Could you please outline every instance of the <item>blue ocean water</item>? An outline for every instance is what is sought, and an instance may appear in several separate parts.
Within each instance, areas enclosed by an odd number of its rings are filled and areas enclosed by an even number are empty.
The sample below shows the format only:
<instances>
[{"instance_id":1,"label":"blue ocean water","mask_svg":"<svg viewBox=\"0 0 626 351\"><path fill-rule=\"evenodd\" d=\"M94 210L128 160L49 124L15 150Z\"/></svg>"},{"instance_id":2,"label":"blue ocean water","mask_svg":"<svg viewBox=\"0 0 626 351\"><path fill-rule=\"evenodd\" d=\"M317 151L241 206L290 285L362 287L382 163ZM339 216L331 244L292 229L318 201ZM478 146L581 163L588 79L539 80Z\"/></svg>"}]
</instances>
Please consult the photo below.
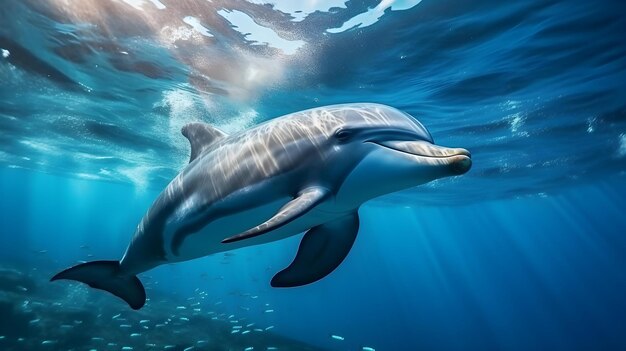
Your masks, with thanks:
<instances>
[{"instance_id":1,"label":"blue ocean water","mask_svg":"<svg viewBox=\"0 0 626 351\"><path fill-rule=\"evenodd\" d=\"M0 349L165 349L266 349L281 342L279 349L382 350L534 349L555 350L626 349L626 318L626 185L626 16L626 6L618 1L350 1L291 2L287 1L114 1L8 0L0 8L0 311L7 317L0 325ZM47 283L51 275L81 260L119 259L142 215L163 188L188 161L189 147L179 128L191 121L208 122L233 133L286 113L329 104L364 101L388 104L418 117L440 144L470 149L474 168L463 176L445 179L366 203L360 210L361 231L346 261L332 274L315 284L293 289L272 289L269 279L292 260L300 237L158 268L142 275L151 296L145 314L134 314L121 301L77 284ZM250 329L249 335L231 334L231 319Z\"/></svg>"}]
</instances>

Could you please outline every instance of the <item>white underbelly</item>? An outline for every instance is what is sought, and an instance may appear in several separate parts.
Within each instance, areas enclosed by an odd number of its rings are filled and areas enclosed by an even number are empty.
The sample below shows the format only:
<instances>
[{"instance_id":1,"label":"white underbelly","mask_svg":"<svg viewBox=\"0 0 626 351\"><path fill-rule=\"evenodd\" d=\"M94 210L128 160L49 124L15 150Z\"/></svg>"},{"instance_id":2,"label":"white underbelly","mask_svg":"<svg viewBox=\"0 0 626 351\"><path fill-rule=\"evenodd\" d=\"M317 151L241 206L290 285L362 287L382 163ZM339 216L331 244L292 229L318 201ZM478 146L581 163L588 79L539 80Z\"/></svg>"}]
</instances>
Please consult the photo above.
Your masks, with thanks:
<instances>
[{"instance_id":1,"label":"white underbelly","mask_svg":"<svg viewBox=\"0 0 626 351\"><path fill-rule=\"evenodd\" d=\"M285 198L263 206L244 211L234 213L217 219L209 223L200 231L188 235L182 242L176 256L172 251L171 235L166 235L165 240L166 257L169 262L184 261L217 253L279 240L290 236L299 234L313 227L338 217L338 214L317 210L313 210L286 225L275 230L255 237L227 244L220 242L226 238L241 233L268 220L285 204L291 199Z\"/></svg>"}]
</instances>

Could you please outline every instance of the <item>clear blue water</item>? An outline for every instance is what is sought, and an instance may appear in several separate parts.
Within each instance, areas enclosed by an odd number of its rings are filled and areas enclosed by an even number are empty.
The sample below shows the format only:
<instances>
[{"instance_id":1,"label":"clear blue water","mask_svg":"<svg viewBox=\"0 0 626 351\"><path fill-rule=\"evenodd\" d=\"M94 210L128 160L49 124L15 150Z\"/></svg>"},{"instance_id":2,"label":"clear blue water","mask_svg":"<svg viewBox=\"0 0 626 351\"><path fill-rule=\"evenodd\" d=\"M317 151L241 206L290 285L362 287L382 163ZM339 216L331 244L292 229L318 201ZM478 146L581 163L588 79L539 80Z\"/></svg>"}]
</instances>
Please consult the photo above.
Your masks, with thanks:
<instances>
[{"instance_id":1,"label":"clear blue water","mask_svg":"<svg viewBox=\"0 0 626 351\"><path fill-rule=\"evenodd\" d=\"M323 1L298 5L285 1L272 6L240 1L187 2L161 1L6 1L1 3L0 24L0 266L27 277L36 288L1 294L0 309L30 316L19 329L0 322L0 348L17 349L24 341L43 349L90 349L92 341L58 341L58 326L41 326L55 309L55 298L72 310L103 304L103 311L85 312L81 320L91 320L120 344L101 349L119 349L124 345L111 316L130 313L122 302L75 284L48 284L49 276L78 261L120 257L138 221L162 189L188 161L188 143L178 132L184 123L202 120L232 133L286 113L335 103L369 101L392 105L421 119L438 143L471 149L474 163L471 172L372 201L361 207L361 230L354 247L339 269L315 284L295 289L271 289L269 279L292 259L299 237L180 264L160 267L142 276L154 297L149 303L152 312L179 317L178 307L204 291L203 309L225 314L215 324L232 314L271 329L266 332L296 340L286 349L301 349L304 344L332 350L360 350L364 345L379 350L535 349L550 350L626 349L626 318L626 182L626 6L618 1L383 1ZM171 343L180 350L220 334L204 324L178 324L159 336L158 350ZM244 349L248 344L235 344L237 335L226 334L219 349ZM23 302L37 300L44 306L32 312ZM122 339L140 349L151 341ZM189 329L194 337L175 336ZM146 331L141 338L157 338Z\"/></svg>"}]
</instances>

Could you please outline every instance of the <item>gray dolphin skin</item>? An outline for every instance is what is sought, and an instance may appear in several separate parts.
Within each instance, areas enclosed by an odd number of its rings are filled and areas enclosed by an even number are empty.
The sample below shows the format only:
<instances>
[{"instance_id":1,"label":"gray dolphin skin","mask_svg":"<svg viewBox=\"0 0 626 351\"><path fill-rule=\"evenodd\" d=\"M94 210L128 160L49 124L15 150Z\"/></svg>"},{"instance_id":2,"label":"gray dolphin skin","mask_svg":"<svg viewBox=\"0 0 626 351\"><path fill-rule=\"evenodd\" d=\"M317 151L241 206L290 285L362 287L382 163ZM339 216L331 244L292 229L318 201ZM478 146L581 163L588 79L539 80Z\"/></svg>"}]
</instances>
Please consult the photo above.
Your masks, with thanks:
<instances>
[{"instance_id":1,"label":"gray dolphin skin","mask_svg":"<svg viewBox=\"0 0 626 351\"><path fill-rule=\"evenodd\" d=\"M158 197L140 222L121 260L89 262L72 267L57 274L50 280L67 279L83 282L94 288L105 290L123 299L135 310L145 305L146 294L137 274L163 264L184 261L243 247L271 242L305 232L293 262L270 280L273 287L293 287L312 283L328 275L344 260L354 243L359 227L358 209L365 202L376 197L420 185L439 178L464 174L471 168L471 155L466 149L437 146L424 126L408 114L389 106L368 103L327 106L303 111L276 118L239 133L228 135L205 123L191 123L182 128L182 133L191 143L191 161L171 182Z\"/></svg>"}]
</instances>

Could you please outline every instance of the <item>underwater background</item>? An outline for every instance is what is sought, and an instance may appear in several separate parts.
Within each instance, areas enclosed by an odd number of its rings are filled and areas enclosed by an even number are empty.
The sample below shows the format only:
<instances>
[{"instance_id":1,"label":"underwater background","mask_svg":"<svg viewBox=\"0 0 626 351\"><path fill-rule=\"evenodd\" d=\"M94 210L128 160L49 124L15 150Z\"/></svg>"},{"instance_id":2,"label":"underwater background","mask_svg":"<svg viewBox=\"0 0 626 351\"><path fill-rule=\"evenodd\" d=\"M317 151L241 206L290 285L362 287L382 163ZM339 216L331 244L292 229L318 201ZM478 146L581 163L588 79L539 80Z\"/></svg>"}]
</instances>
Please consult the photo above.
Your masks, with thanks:
<instances>
[{"instance_id":1,"label":"underwater background","mask_svg":"<svg viewBox=\"0 0 626 351\"><path fill-rule=\"evenodd\" d=\"M0 350L593 350L626 350L626 4L620 1L478 1L414 0L352 1L223 0L203 1L143 0L4 0L0 12ZM77 283L48 281L53 274L80 261L120 258L139 221L159 192L188 163L189 144L179 131L187 122L204 121L232 133L281 115L313 107L350 102L375 102L394 106L420 119L439 144L470 149L474 166L468 174L435 182L368 202L360 209L360 233L348 257L335 272L315 284L289 289L270 288L271 277L290 263L301 236L158 268L141 275L150 299L143 310L133 311L119 299Z\"/></svg>"}]
</instances>

